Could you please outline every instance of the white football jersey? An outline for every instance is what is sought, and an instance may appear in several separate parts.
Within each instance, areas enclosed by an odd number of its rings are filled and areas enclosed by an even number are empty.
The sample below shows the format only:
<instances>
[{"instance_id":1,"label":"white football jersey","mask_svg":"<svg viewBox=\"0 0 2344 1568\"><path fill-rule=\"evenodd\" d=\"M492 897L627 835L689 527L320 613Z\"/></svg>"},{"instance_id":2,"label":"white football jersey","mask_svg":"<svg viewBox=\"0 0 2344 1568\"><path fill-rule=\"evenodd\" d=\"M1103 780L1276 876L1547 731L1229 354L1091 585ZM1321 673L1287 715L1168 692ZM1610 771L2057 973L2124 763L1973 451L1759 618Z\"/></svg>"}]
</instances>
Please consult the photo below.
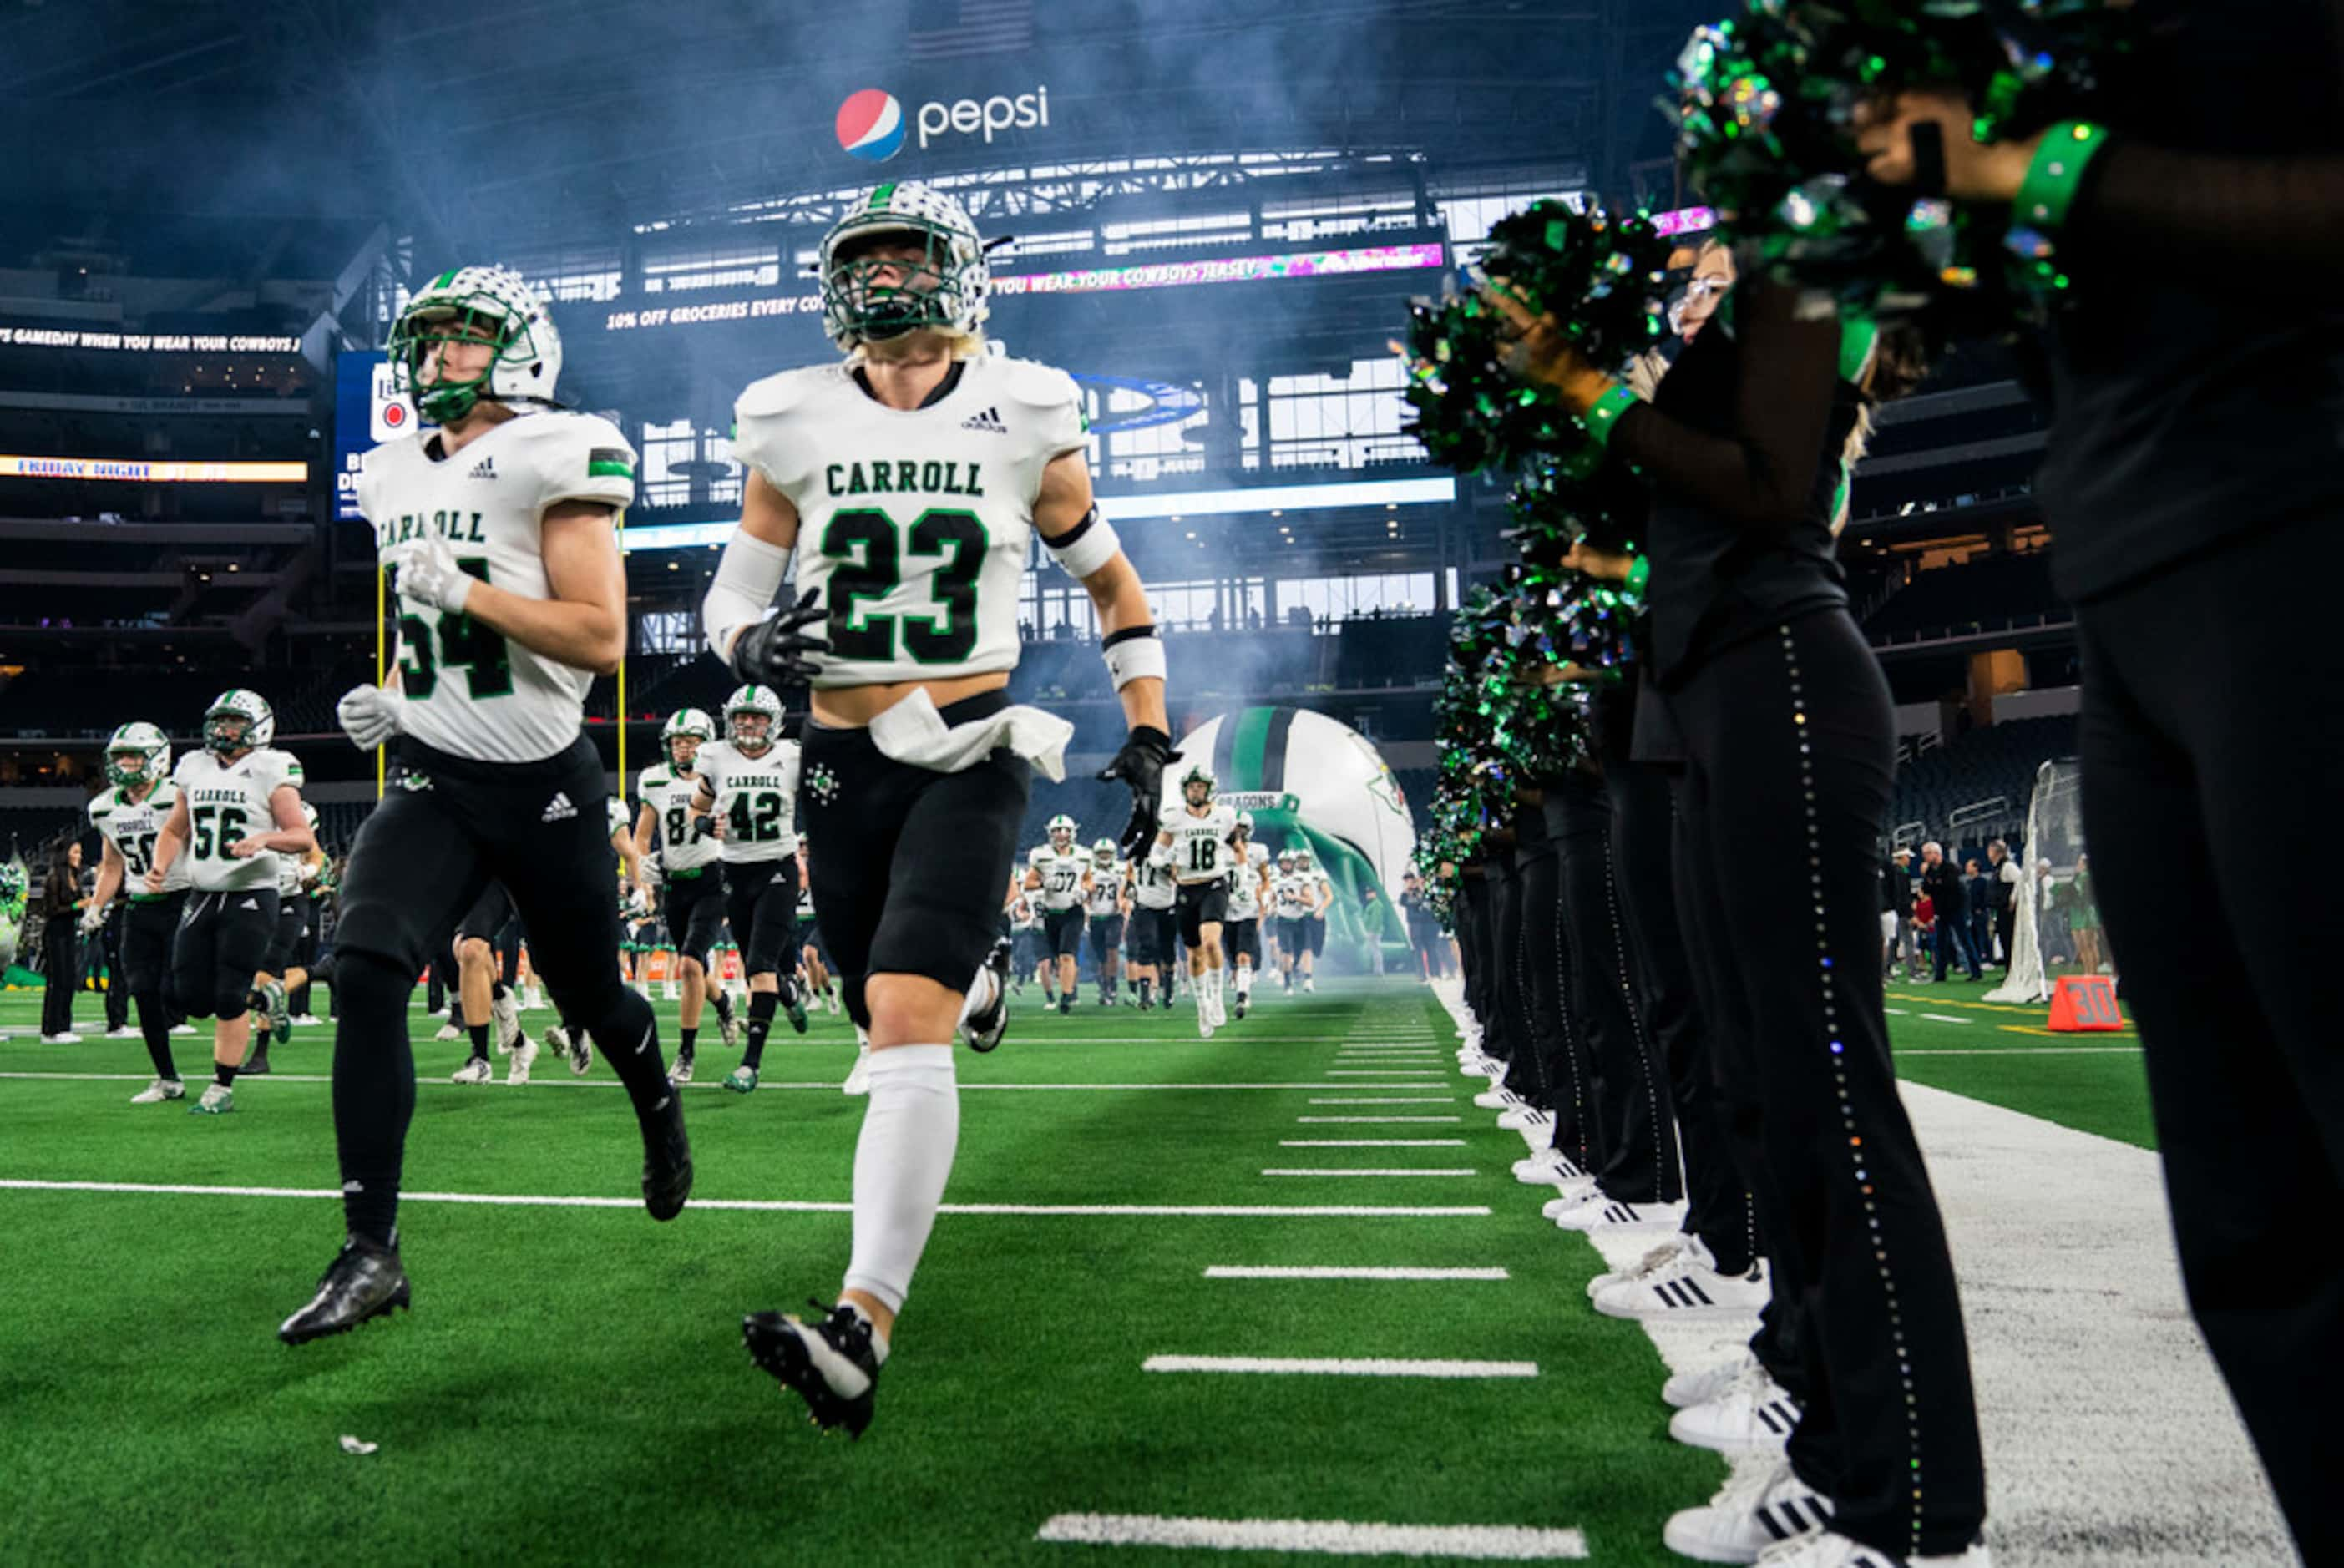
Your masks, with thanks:
<instances>
[{"instance_id":1,"label":"white football jersey","mask_svg":"<svg viewBox=\"0 0 2344 1568\"><path fill-rule=\"evenodd\" d=\"M279 855L267 850L242 860L229 855L231 845L250 835L276 830L271 798L276 789L288 784L298 790L303 782L302 766L290 754L265 746L251 751L233 764L224 764L209 751L191 751L177 763L173 774L189 809L189 841L180 858L188 861L194 887L201 892L272 888L278 881Z\"/></svg>"},{"instance_id":2,"label":"white football jersey","mask_svg":"<svg viewBox=\"0 0 2344 1568\"><path fill-rule=\"evenodd\" d=\"M1236 813L1232 807L1217 803L1209 805L1201 816L1194 814L1184 803L1161 818L1161 830L1171 835L1171 867L1177 880L1184 885L1218 881L1236 862L1236 855L1227 840L1236 830Z\"/></svg>"},{"instance_id":3,"label":"white football jersey","mask_svg":"<svg viewBox=\"0 0 2344 1568\"><path fill-rule=\"evenodd\" d=\"M478 436L451 458L435 459L437 432L387 443L366 453L356 490L359 510L374 527L381 561L392 568L430 532L447 537L466 570L509 592L538 601L551 597L541 547L542 515L556 503L576 500L622 508L633 499L635 454L617 427L596 415L547 410L511 419ZM463 616L448 614L401 596L398 605L401 689L407 700L405 729L426 744L455 755L483 761L530 762L554 755L577 739L591 673L560 663Z\"/></svg>"},{"instance_id":4,"label":"white football jersey","mask_svg":"<svg viewBox=\"0 0 2344 1568\"><path fill-rule=\"evenodd\" d=\"M191 855L183 851L166 873L163 895L149 895L142 880L153 865L156 841L181 792L173 778L157 781L143 801L134 802L119 787L110 787L90 800L86 811L90 824L115 848L126 865L123 893L136 901L186 890L192 885Z\"/></svg>"},{"instance_id":5,"label":"white football jersey","mask_svg":"<svg viewBox=\"0 0 2344 1568\"><path fill-rule=\"evenodd\" d=\"M299 855L279 855L278 863L278 888L281 900L300 895L305 885L302 878L305 856ZM318 825L319 819L315 807L304 800L302 806L304 820L314 834Z\"/></svg>"},{"instance_id":6,"label":"white football jersey","mask_svg":"<svg viewBox=\"0 0 2344 1568\"><path fill-rule=\"evenodd\" d=\"M1054 912L1077 907L1084 903L1083 876L1093 868L1090 855L1078 847L1061 853L1046 845L1030 852L1028 866L1040 873L1041 884L1036 897L1044 909Z\"/></svg>"},{"instance_id":7,"label":"white football jersey","mask_svg":"<svg viewBox=\"0 0 2344 1568\"><path fill-rule=\"evenodd\" d=\"M667 763L644 769L638 777L638 799L654 810L659 834L658 865L667 875L703 868L719 860L722 844L713 836L713 816L693 817L689 808L700 781L697 774L679 774Z\"/></svg>"},{"instance_id":8,"label":"white football jersey","mask_svg":"<svg viewBox=\"0 0 2344 1568\"><path fill-rule=\"evenodd\" d=\"M1170 865L1159 864L1147 856L1134 863L1133 899L1138 907L1159 910L1172 907L1177 901L1177 885Z\"/></svg>"},{"instance_id":9,"label":"white football jersey","mask_svg":"<svg viewBox=\"0 0 2344 1568\"><path fill-rule=\"evenodd\" d=\"M1032 899L1022 895L1010 902L1008 910L1013 930L1028 930L1036 928L1040 925L1039 912Z\"/></svg>"},{"instance_id":10,"label":"white football jersey","mask_svg":"<svg viewBox=\"0 0 2344 1568\"><path fill-rule=\"evenodd\" d=\"M1333 885L1330 878L1322 872L1314 872L1305 875L1305 882L1313 890L1314 898L1313 912L1322 914L1332 904L1334 897Z\"/></svg>"},{"instance_id":11,"label":"white football jersey","mask_svg":"<svg viewBox=\"0 0 2344 1568\"><path fill-rule=\"evenodd\" d=\"M1094 859L1092 866L1093 882L1086 901L1087 913L1093 916L1113 916L1120 912L1120 895L1126 874L1125 867L1119 863L1108 868L1101 869Z\"/></svg>"},{"instance_id":12,"label":"white football jersey","mask_svg":"<svg viewBox=\"0 0 2344 1568\"><path fill-rule=\"evenodd\" d=\"M1272 883L1272 893L1276 917L1287 919L1298 918L1310 913L1312 905L1309 878L1301 875L1288 873L1275 876Z\"/></svg>"},{"instance_id":13,"label":"white football jersey","mask_svg":"<svg viewBox=\"0 0 2344 1568\"><path fill-rule=\"evenodd\" d=\"M1260 912L1261 876L1258 869L1248 865L1238 865L1231 872L1226 911L1227 918L1232 922L1258 919Z\"/></svg>"},{"instance_id":14,"label":"white football jersey","mask_svg":"<svg viewBox=\"0 0 2344 1568\"><path fill-rule=\"evenodd\" d=\"M737 401L732 451L790 501L799 518L793 597L813 589L829 612L824 632L833 651L816 658L815 689L954 677L1013 669L1019 656L1018 604L1043 470L1051 460L1088 445L1081 392L1063 370L1007 357L981 356L963 361L957 384L935 404L916 410L890 410L865 392L847 362L785 371L750 385Z\"/></svg>"},{"instance_id":15,"label":"white football jersey","mask_svg":"<svg viewBox=\"0 0 2344 1568\"><path fill-rule=\"evenodd\" d=\"M796 917L801 921L814 918L815 910L807 867L802 865L800 869L798 898L795 910Z\"/></svg>"},{"instance_id":16,"label":"white football jersey","mask_svg":"<svg viewBox=\"0 0 2344 1568\"><path fill-rule=\"evenodd\" d=\"M695 757L695 772L715 798L714 815L724 818L721 856L727 865L775 861L795 855L798 839L794 823L802 755L797 742L776 739L761 755L752 759L736 749L732 742L705 742Z\"/></svg>"}]
</instances>

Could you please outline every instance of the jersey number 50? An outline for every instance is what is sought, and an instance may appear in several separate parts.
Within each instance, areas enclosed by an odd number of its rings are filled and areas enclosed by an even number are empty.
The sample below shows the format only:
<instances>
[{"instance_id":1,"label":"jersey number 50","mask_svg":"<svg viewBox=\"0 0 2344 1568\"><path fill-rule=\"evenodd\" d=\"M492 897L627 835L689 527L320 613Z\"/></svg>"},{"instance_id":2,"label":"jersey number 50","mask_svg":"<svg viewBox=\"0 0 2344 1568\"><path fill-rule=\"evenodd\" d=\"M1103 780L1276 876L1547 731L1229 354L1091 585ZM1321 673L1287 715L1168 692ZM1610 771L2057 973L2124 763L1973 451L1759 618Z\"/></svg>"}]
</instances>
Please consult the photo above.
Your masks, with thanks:
<instances>
[{"instance_id":1,"label":"jersey number 50","mask_svg":"<svg viewBox=\"0 0 2344 1568\"><path fill-rule=\"evenodd\" d=\"M977 585L991 541L982 520L966 510L939 508L924 511L906 531L887 512L875 509L849 509L834 514L823 531L820 548L831 561L827 633L838 659L879 663L894 663L899 624L904 656L923 664L957 663L968 658L977 643ZM931 602L940 610L936 616L865 615L856 602L884 600L903 583L904 555L945 557L926 572Z\"/></svg>"}]
</instances>

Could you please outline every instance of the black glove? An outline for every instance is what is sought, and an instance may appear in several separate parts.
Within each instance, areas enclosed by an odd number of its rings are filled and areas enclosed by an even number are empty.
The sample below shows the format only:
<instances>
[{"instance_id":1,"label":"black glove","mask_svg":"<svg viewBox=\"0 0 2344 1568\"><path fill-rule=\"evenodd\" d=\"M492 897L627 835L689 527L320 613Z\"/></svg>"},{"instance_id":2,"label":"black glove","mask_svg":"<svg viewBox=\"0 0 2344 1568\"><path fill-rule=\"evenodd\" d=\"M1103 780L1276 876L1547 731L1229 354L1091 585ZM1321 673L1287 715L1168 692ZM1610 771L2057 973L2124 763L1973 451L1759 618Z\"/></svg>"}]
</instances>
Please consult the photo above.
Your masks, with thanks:
<instances>
[{"instance_id":1,"label":"black glove","mask_svg":"<svg viewBox=\"0 0 2344 1568\"><path fill-rule=\"evenodd\" d=\"M809 682L819 668L807 655L831 652L831 643L822 636L806 634L803 628L824 621L827 609L816 603L817 590L808 589L792 610L768 609L764 616L743 630L734 640L731 663L735 678L745 683L778 686Z\"/></svg>"},{"instance_id":2,"label":"black glove","mask_svg":"<svg viewBox=\"0 0 2344 1568\"><path fill-rule=\"evenodd\" d=\"M1166 733L1145 725L1134 727L1112 762L1097 776L1101 781L1124 781L1133 792L1133 813L1119 840L1119 852L1127 860L1137 860L1150 848L1157 832L1163 773L1167 764L1180 760L1181 754L1171 750L1170 737Z\"/></svg>"}]
</instances>

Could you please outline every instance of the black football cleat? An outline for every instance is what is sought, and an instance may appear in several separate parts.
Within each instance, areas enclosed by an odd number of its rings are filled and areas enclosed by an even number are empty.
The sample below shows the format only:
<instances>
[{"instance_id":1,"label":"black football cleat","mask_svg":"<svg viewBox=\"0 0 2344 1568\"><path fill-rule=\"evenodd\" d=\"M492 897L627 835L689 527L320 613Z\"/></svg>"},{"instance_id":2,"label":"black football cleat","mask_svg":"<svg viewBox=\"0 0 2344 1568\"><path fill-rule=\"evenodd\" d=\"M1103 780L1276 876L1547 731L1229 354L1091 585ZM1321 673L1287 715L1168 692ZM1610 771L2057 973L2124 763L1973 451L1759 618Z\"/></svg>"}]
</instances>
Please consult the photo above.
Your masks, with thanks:
<instances>
[{"instance_id":1,"label":"black football cleat","mask_svg":"<svg viewBox=\"0 0 2344 1568\"><path fill-rule=\"evenodd\" d=\"M963 1027L964 1037L972 1050L982 1053L996 1048L1005 1035L1008 1014L1010 945L1005 939L996 941L985 961L985 967L993 971L996 983L996 996L992 1007L970 1017Z\"/></svg>"},{"instance_id":2,"label":"black football cleat","mask_svg":"<svg viewBox=\"0 0 2344 1568\"><path fill-rule=\"evenodd\" d=\"M346 1332L371 1319L410 1308L410 1289L396 1249L383 1248L349 1236L320 1280L315 1299L279 1325L278 1337L292 1346Z\"/></svg>"},{"instance_id":3,"label":"black football cleat","mask_svg":"<svg viewBox=\"0 0 2344 1568\"><path fill-rule=\"evenodd\" d=\"M1234 1015L1236 1018L1242 1019L1247 1016L1248 997L1245 993L1239 993L1236 999Z\"/></svg>"},{"instance_id":4,"label":"black football cleat","mask_svg":"<svg viewBox=\"0 0 2344 1568\"><path fill-rule=\"evenodd\" d=\"M825 1309L818 1300L808 1304L824 1315L810 1324L794 1315L766 1311L743 1316L743 1340L758 1367L805 1400L811 1421L824 1431L843 1426L856 1440L871 1423L878 1367L871 1325L846 1304Z\"/></svg>"},{"instance_id":5,"label":"black football cleat","mask_svg":"<svg viewBox=\"0 0 2344 1568\"><path fill-rule=\"evenodd\" d=\"M682 1211L693 1182L693 1166L681 1105L681 1094L671 1085L666 1095L642 1122L645 1150L642 1188L647 1210L655 1220L669 1220Z\"/></svg>"},{"instance_id":6,"label":"black football cleat","mask_svg":"<svg viewBox=\"0 0 2344 1568\"><path fill-rule=\"evenodd\" d=\"M780 995L783 1010L795 1032L801 1035L807 1033L809 1024L807 1011L801 993L793 978L786 976L781 982Z\"/></svg>"}]
</instances>

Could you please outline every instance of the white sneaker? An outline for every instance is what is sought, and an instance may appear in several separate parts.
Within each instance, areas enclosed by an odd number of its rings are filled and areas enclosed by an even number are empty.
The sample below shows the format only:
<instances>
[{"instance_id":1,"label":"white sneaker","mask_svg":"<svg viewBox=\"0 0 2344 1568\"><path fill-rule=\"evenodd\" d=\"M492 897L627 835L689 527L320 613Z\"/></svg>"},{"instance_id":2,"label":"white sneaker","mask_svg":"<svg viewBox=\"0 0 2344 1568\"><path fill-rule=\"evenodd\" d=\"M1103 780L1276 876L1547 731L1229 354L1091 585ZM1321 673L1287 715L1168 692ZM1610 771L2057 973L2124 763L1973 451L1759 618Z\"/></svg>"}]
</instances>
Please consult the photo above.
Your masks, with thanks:
<instances>
[{"instance_id":1,"label":"white sneaker","mask_svg":"<svg viewBox=\"0 0 2344 1568\"><path fill-rule=\"evenodd\" d=\"M493 1081L493 1072L490 1063L486 1057L471 1057L451 1076L450 1081L459 1084L484 1084Z\"/></svg>"},{"instance_id":2,"label":"white sneaker","mask_svg":"<svg viewBox=\"0 0 2344 1568\"><path fill-rule=\"evenodd\" d=\"M1518 1181L1529 1185L1549 1185L1579 1178L1584 1175L1562 1152L1551 1148L1513 1163L1512 1172Z\"/></svg>"},{"instance_id":3,"label":"white sneaker","mask_svg":"<svg viewBox=\"0 0 2344 1568\"><path fill-rule=\"evenodd\" d=\"M672 981L663 983L662 994L662 1000L672 1002L680 1000L680 991L676 983Z\"/></svg>"},{"instance_id":4,"label":"white sneaker","mask_svg":"<svg viewBox=\"0 0 2344 1568\"><path fill-rule=\"evenodd\" d=\"M40 1043L46 1045L66 1046L82 1043L84 1037L76 1033L68 1031L56 1034L45 1034L40 1037Z\"/></svg>"},{"instance_id":5,"label":"white sneaker","mask_svg":"<svg viewBox=\"0 0 2344 1568\"><path fill-rule=\"evenodd\" d=\"M1686 1211L1686 1204L1631 1204L1609 1199L1598 1190L1553 1218L1558 1228L1586 1232L1617 1232L1662 1227L1674 1228L1682 1224Z\"/></svg>"},{"instance_id":6,"label":"white sneaker","mask_svg":"<svg viewBox=\"0 0 2344 1568\"><path fill-rule=\"evenodd\" d=\"M1672 1408L1683 1409L1710 1402L1723 1394L1751 1370L1760 1365L1754 1352L1745 1349L1736 1357L1707 1366L1673 1373L1664 1385L1662 1397Z\"/></svg>"},{"instance_id":7,"label":"white sneaker","mask_svg":"<svg viewBox=\"0 0 2344 1568\"><path fill-rule=\"evenodd\" d=\"M1669 1423L1671 1436L1680 1442L1732 1456L1783 1451L1801 1415L1800 1406L1760 1367L1752 1367L1714 1400L1677 1411Z\"/></svg>"},{"instance_id":8,"label":"white sneaker","mask_svg":"<svg viewBox=\"0 0 2344 1568\"><path fill-rule=\"evenodd\" d=\"M1745 1274L1729 1275L1716 1270L1703 1244L1689 1237L1672 1259L1654 1270L1609 1286L1592 1298L1597 1311L1606 1316L1626 1319L1694 1321L1753 1315L1764 1308L1771 1296L1771 1282L1763 1260ZM1687 1404L1707 1402L1695 1398Z\"/></svg>"},{"instance_id":9,"label":"white sneaker","mask_svg":"<svg viewBox=\"0 0 2344 1568\"><path fill-rule=\"evenodd\" d=\"M1521 1103L1518 1097L1502 1088L1494 1087L1475 1096L1473 1102L1476 1107L1486 1109L1503 1110L1510 1109Z\"/></svg>"},{"instance_id":10,"label":"white sneaker","mask_svg":"<svg viewBox=\"0 0 2344 1568\"><path fill-rule=\"evenodd\" d=\"M307 1013L290 1017L289 1026L295 1027L320 1027L326 1021Z\"/></svg>"},{"instance_id":11,"label":"white sneaker","mask_svg":"<svg viewBox=\"0 0 2344 1568\"><path fill-rule=\"evenodd\" d=\"M158 1077L152 1082L148 1088L133 1097L130 1101L133 1105L159 1103L164 1101L183 1098L186 1093L182 1080Z\"/></svg>"},{"instance_id":12,"label":"white sneaker","mask_svg":"<svg viewBox=\"0 0 2344 1568\"><path fill-rule=\"evenodd\" d=\"M520 1009L524 1011L536 1011L544 1010L547 1005L541 988L532 984L521 987Z\"/></svg>"},{"instance_id":13,"label":"white sneaker","mask_svg":"<svg viewBox=\"0 0 2344 1568\"><path fill-rule=\"evenodd\" d=\"M1957 1553L1897 1557L1863 1545L1844 1536L1827 1532L1783 1544L1756 1559L1767 1568L1991 1568L1990 1550L1981 1543Z\"/></svg>"},{"instance_id":14,"label":"white sneaker","mask_svg":"<svg viewBox=\"0 0 2344 1568\"><path fill-rule=\"evenodd\" d=\"M127 1024L109 1028L104 1037L109 1039L132 1039L140 1037L140 1031Z\"/></svg>"},{"instance_id":15,"label":"white sneaker","mask_svg":"<svg viewBox=\"0 0 2344 1568\"><path fill-rule=\"evenodd\" d=\"M1588 1195L1598 1190L1596 1179L1583 1175L1551 1178L1551 1184L1557 1189L1558 1196L1542 1204L1541 1212L1542 1218L1551 1220L1574 1207Z\"/></svg>"},{"instance_id":16,"label":"white sneaker","mask_svg":"<svg viewBox=\"0 0 2344 1568\"><path fill-rule=\"evenodd\" d=\"M1201 1038L1209 1039L1213 1037L1215 1027L1210 1008L1208 1005L1197 1007L1196 1011L1198 1032Z\"/></svg>"},{"instance_id":17,"label":"white sneaker","mask_svg":"<svg viewBox=\"0 0 2344 1568\"><path fill-rule=\"evenodd\" d=\"M852 1097L866 1096L869 1091L869 1064L872 1051L866 1047L859 1048L855 1063L842 1086L842 1094Z\"/></svg>"},{"instance_id":18,"label":"white sneaker","mask_svg":"<svg viewBox=\"0 0 2344 1568\"><path fill-rule=\"evenodd\" d=\"M1591 1301L1606 1289L1618 1284L1644 1278L1673 1263L1688 1242L1699 1245L1697 1239L1679 1230L1646 1252L1637 1262L1624 1269L1600 1273L1588 1282L1586 1292ZM1702 1402L1692 1399L1685 1403Z\"/></svg>"},{"instance_id":19,"label":"white sneaker","mask_svg":"<svg viewBox=\"0 0 2344 1568\"><path fill-rule=\"evenodd\" d=\"M1511 1106L1498 1118L1496 1125L1501 1129L1521 1131L1542 1122L1551 1124L1551 1114L1533 1105L1525 1103Z\"/></svg>"},{"instance_id":20,"label":"white sneaker","mask_svg":"<svg viewBox=\"0 0 2344 1568\"><path fill-rule=\"evenodd\" d=\"M695 1071L693 1059L680 1055L672 1061L666 1075L668 1083L679 1086L691 1084Z\"/></svg>"},{"instance_id":21,"label":"white sneaker","mask_svg":"<svg viewBox=\"0 0 2344 1568\"><path fill-rule=\"evenodd\" d=\"M206 1087L196 1106L190 1108L192 1113L224 1114L234 1110L231 1086L220 1084L216 1080Z\"/></svg>"},{"instance_id":22,"label":"white sneaker","mask_svg":"<svg viewBox=\"0 0 2344 1568\"><path fill-rule=\"evenodd\" d=\"M539 1053L539 1045L521 1035L510 1054L506 1082L509 1086L524 1085L530 1081L530 1069Z\"/></svg>"},{"instance_id":23,"label":"white sneaker","mask_svg":"<svg viewBox=\"0 0 2344 1568\"><path fill-rule=\"evenodd\" d=\"M168 1032L172 1037L190 1037L198 1034L197 1027L190 1023L183 1022L172 1027Z\"/></svg>"},{"instance_id":24,"label":"white sneaker","mask_svg":"<svg viewBox=\"0 0 2344 1568\"><path fill-rule=\"evenodd\" d=\"M515 1051L520 1037L519 998L510 987L502 996L492 1001L491 1014L492 1037L500 1055Z\"/></svg>"},{"instance_id":25,"label":"white sneaker","mask_svg":"<svg viewBox=\"0 0 2344 1568\"><path fill-rule=\"evenodd\" d=\"M1707 1563L1753 1563L1770 1549L1821 1533L1829 1525L1832 1503L1797 1479L1786 1457L1761 1456L1739 1462L1723 1486L1706 1505L1679 1511L1667 1521L1663 1534L1665 1545L1681 1555Z\"/></svg>"},{"instance_id":26,"label":"white sneaker","mask_svg":"<svg viewBox=\"0 0 2344 1568\"><path fill-rule=\"evenodd\" d=\"M435 1041L443 1042L457 1040L464 1037L465 1031L451 1022L441 1026L434 1035Z\"/></svg>"},{"instance_id":27,"label":"white sneaker","mask_svg":"<svg viewBox=\"0 0 2344 1568\"><path fill-rule=\"evenodd\" d=\"M1302 989L1307 994L1315 994L1315 977L1306 976L1302 982Z\"/></svg>"},{"instance_id":28,"label":"white sneaker","mask_svg":"<svg viewBox=\"0 0 2344 1568\"><path fill-rule=\"evenodd\" d=\"M825 1005L829 1015L837 1016L841 1011L841 1004L835 987L825 995Z\"/></svg>"}]
</instances>

